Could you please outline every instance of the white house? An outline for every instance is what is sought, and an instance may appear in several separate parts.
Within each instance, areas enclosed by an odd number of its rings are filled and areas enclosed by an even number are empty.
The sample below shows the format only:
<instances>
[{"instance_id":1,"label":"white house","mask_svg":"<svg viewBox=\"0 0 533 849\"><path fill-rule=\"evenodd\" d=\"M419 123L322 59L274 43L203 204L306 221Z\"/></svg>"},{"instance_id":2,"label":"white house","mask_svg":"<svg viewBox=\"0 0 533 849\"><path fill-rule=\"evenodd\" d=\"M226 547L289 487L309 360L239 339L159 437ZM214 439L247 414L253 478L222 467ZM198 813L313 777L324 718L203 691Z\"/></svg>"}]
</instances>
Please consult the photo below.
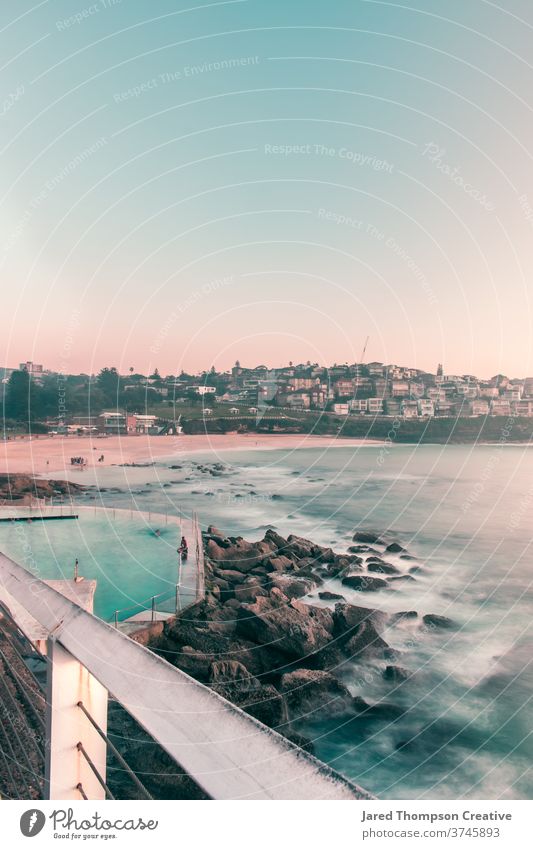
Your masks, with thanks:
<instances>
[{"instance_id":1,"label":"white house","mask_svg":"<svg viewBox=\"0 0 533 849\"><path fill-rule=\"evenodd\" d=\"M335 403L333 406L333 412L338 415L349 415L349 403Z\"/></svg>"},{"instance_id":2,"label":"white house","mask_svg":"<svg viewBox=\"0 0 533 849\"><path fill-rule=\"evenodd\" d=\"M213 394L216 392L216 388L212 386L202 385L192 387L197 394L201 396L208 394Z\"/></svg>"}]
</instances>

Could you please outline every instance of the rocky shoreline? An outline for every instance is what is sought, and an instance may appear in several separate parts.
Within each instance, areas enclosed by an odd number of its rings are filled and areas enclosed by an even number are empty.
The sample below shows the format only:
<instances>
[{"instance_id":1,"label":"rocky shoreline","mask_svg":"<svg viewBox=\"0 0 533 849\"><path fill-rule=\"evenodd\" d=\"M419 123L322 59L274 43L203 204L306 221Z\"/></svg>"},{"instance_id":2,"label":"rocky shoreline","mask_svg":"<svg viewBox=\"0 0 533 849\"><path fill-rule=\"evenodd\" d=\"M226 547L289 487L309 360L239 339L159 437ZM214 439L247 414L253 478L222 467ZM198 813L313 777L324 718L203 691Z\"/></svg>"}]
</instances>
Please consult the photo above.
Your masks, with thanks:
<instances>
[{"instance_id":1,"label":"rocky shoreline","mask_svg":"<svg viewBox=\"0 0 533 849\"><path fill-rule=\"evenodd\" d=\"M412 566L413 557L394 539L368 531L356 531L349 551L345 555L291 534L286 540L270 528L261 541L248 542L241 537L227 537L212 525L204 536L206 584L206 599L165 625L162 635L149 646L171 662L285 736L312 751L308 727L316 721L349 718L393 720L404 712L402 705L387 701L373 702L366 697L357 671L371 664L384 680L408 686L414 672L408 669L408 653L398 652L383 636L399 623L412 620L420 630L438 631L455 627L452 621L436 614L405 610L390 615L377 607L349 604L340 591L332 592L328 585L333 579L338 586L372 594L378 591L394 591L398 581L414 581L422 566ZM356 692L350 682L359 681Z\"/></svg>"},{"instance_id":2,"label":"rocky shoreline","mask_svg":"<svg viewBox=\"0 0 533 849\"><path fill-rule=\"evenodd\" d=\"M49 499L62 495L76 495L85 490L85 486L63 480L48 480L35 478L33 475L18 474L0 474L0 504L6 504L26 500L30 497Z\"/></svg>"}]
</instances>

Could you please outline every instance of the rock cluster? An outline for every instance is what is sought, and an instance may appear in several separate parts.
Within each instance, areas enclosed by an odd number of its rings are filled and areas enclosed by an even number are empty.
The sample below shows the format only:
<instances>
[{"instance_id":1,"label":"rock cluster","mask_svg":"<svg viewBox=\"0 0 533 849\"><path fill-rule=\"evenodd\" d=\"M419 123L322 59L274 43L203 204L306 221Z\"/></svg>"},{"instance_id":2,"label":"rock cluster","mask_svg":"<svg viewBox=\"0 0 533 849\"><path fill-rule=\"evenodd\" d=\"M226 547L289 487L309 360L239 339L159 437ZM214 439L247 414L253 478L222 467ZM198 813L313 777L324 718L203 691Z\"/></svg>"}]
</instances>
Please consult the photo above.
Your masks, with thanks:
<instances>
[{"instance_id":1,"label":"rock cluster","mask_svg":"<svg viewBox=\"0 0 533 849\"><path fill-rule=\"evenodd\" d=\"M52 480L38 479L28 475L20 474L0 474L0 502L9 502L21 500L28 495L41 498L51 498L58 495L65 495L76 494L84 490L85 486L62 480Z\"/></svg>"},{"instance_id":2,"label":"rock cluster","mask_svg":"<svg viewBox=\"0 0 533 849\"><path fill-rule=\"evenodd\" d=\"M359 693L353 695L348 688L355 664L380 664L380 677L396 684L410 681L411 673L405 667L390 665L400 656L383 637L386 626L419 617L415 610L389 616L376 608L347 603L342 594L322 587L332 577L345 586L367 592L393 591L390 581L399 577L400 568L382 559L379 552L368 547L377 544L396 554L404 548L382 540L377 534L358 532L353 539L360 544L358 553L341 554L292 534L286 539L270 528L261 541L249 542L240 537L228 537L211 525L204 537L206 580L206 599L165 626L163 634L151 647L191 676L203 682L268 725L303 744L300 731L304 722L343 715L389 718L401 715L403 709L387 703L368 704ZM424 618L425 626L450 627L430 614ZM312 603L316 595L324 604L317 606Z\"/></svg>"}]
</instances>

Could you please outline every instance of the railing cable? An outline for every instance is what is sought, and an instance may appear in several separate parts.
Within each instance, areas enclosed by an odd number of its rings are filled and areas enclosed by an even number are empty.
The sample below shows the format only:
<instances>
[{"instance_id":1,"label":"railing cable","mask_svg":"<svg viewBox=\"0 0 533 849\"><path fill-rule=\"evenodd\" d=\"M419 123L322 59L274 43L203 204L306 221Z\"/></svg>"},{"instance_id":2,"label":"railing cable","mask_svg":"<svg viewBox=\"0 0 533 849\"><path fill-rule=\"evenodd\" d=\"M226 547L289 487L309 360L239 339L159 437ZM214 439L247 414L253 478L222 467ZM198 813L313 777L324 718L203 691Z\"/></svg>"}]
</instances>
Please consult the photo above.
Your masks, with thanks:
<instances>
[{"instance_id":1,"label":"railing cable","mask_svg":"<svg viewBox=\"0 0 533 849\"><path fill-rule=\"evenodd\" d=\"M88 798L84 791L83 786L80 781L76 786L76 788L84 800L88 801Z\"/></svg>"},{"instance_id":2,"label":"railing cable","mask_svg":"<svg viewBox=\"0 0 533 849\"><path fill-rule=\"evenodd\" d=\"M104 790L106 794L106 796L112 800L115 800L115 798L105 781L104 781L95 765L85 749L81 741L77 743L77 750L82 754L96 778L99 783Z\"/></svg>"},{"instance_id":3,"label":"railing cable","mask_svg":"<svg viewBox=\"0 0 533 849\"><path fill-rule=\"evenodd\" d=\"M98 725L80 700L77 705L88 719L97 732L106 743L110 750L126 772L129 775L146 798L152 800L153 796L149 792L111 741Z\"/></svg>"}]
</instances>

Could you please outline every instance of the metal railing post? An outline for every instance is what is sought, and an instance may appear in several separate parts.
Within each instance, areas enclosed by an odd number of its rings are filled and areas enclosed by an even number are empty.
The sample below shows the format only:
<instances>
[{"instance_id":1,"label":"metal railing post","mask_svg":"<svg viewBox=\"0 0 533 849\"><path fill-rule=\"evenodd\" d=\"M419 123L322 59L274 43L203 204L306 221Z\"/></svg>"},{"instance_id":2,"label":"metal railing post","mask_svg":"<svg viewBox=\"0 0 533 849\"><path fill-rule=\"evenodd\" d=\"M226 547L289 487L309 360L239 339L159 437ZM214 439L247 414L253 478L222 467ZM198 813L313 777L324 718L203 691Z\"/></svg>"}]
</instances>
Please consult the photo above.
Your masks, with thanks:
<instances>
[{"instance_id":1,"label":"metal railing post","mask_svg":"<svg viewBox=\"0 0 533 849\"><path fill-rule=\"evenodd\" d=\"M178 552L178 569L176 589L176 614L180 609L180 591L182 568L182 557L181 552Z\"/></svg>"},{"instance_id":2,"label":"metal railing post","mask_svg":"<svg viewBox=\"0 0 533 849\"><path fill-rule=\"evenodd\" d=\"M69 800L78 798L77 786L81 783L88 798L98 800L106 798L102 784L106 778L106 743L92 727L88 727L77 707L79 700L91 704L91 710L96 722L106 734L107 722L108 691L91 674L88 669L53 638L47 640L47 655L49 660L47 674L46 746L45 757L45 795L50 800ZM78 748L80 741L92 765L82 757ZM94 771L98 772L98 779Z\"/></svg>"}]
</instances>

